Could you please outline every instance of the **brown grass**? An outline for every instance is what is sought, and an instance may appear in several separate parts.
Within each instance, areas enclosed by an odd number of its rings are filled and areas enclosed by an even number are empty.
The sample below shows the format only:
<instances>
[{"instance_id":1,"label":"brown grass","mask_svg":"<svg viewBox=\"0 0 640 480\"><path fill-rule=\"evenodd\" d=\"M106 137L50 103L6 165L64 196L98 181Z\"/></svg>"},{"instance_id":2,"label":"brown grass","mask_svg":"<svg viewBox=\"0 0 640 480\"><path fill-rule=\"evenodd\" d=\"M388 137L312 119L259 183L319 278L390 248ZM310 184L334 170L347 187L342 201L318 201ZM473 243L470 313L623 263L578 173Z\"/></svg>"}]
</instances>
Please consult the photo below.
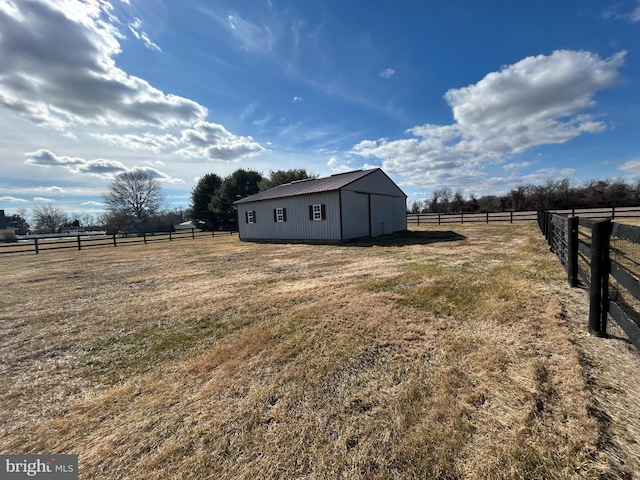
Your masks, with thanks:
<instances>
[{"instance_id":1,"label":"brown grass","mask_svg":"<svg viewBox=\"0 0 640 480\"><path fill-rule=\"evenodd\" d=\"M577 295L565 300L564 274L532 223L513 225L463 225L450 227L455 233L433 226L403 237L343 246L277 245L242 243L234 236L156 244L0 258L4 286L0 301L0 451L4 453L79 453L81 478L382 478L623 478L632 471L627 441L612 441L612 422L602 420L606 404L598 398L587 348L580 343L582 329L568 322L567 303L580 303Z\"/></svg>"}]
</instances>

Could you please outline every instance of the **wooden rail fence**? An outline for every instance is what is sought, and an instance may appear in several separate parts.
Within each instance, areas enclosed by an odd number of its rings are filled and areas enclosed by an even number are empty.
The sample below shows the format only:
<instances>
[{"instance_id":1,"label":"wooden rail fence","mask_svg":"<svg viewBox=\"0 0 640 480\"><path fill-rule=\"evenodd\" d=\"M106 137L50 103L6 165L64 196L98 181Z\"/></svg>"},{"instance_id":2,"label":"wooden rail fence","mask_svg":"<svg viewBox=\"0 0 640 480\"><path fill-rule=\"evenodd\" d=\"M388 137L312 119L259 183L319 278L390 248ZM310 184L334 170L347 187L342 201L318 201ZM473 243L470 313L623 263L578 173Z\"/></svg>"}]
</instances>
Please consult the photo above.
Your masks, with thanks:
<instances>
[{"instance_id":1,"label":"wooden rail fence","mask_svg":"<svg viewBox=\"0 0 640 480\"><path fill-rule=\"evenodd\" d=\"M144 233L140 236L106 235L94 236L87 234L48 236L44 238L35 237L10 243L0 243L0 255L5 254L32 253L38 254L42 252L65 249L75 249L79 250L97 247L114 247L149 243L159 241L170 241L182 239L188 239L209 238L222 233L233 235L233 230L225 231L198 231L193 229L184 231Z\"/></svg>"},{"instance_id":2,"label":"wooden rail fence","mask_svg":"<svg viewBox=\"0 0 640 480\"><path fill-rule=\"evenodd\" d=\"M613 318L636 348L640 349L640 241L640 227L613 222L610 218L603 219L573 216L551 212L538 212L538 223L552 251L559 259L567 274L571 286L578 286L581 280L588 287L590 304L588 326L591 333L601 336L607 335L607 323L609 317Z\"/></svg>"},{"instance_id":3,"label":"wooden rail fence","mask_svg":"<svg viewBox=\"0 0 640 480\"><path fill-rule=\"evenodd\" d=\"M457 213L453 214L435 213L407 214L407 224L419 225L456 223L460 224L469 223L479 223L502 222L512 223L520 221L536 221L538 217L538 210L530 211L516 211L473 213ZM640 218L640 207L608 207L604 208L577 208L558 210L552 212L566 214L573 216L587 216L590 218Z\"/></svg>"}]
</instances>

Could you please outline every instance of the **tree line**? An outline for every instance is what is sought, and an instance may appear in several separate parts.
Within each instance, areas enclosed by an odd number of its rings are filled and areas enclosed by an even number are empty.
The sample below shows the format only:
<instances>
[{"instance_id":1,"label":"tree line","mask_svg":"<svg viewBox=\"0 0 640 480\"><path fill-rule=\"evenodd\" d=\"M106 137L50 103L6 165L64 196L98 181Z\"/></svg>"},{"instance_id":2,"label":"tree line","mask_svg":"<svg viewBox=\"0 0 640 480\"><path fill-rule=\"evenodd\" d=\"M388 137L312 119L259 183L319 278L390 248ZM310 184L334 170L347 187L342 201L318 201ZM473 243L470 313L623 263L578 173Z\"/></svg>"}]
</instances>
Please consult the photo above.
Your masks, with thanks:
<instances>
[{"instance_id":1,"label":"tree line","mask_svg":"<svg viewBox=\"0 0 640 480\"><path fill-rule=\"evenodd\" d=\"M414 201L408 209L409 213L488 213L508 211L545 210L556 210L574 208L595 208L640 206L640 176L631 183L616 179L592 180L581 183L575 183L566 178L558 180L548 179L544 184L538 185L528 184L515 187L508 194L500 196L492 195L477 197L472 194L466 199L461 190L454 191L447 187L434 190L430 198L420 201Z\"/></svg>"},{"instance_id":2,"label":"tree line","mask_svg":"<svg viewBox=\"0 0 640 480\"><path fill-rule=\"evenodd\" d=\"M239 169L223 179L215 173L209 173L201 177L191 193L191 200L187 215L198 227L207 230L213 230L221 228L237 228L237 215L234 202L240 199L274 187L279 185L310 178L317 178L317 175L308 173L305 169L297 169L270 171L268 176L264 176L259 172L252 170Z\"/></svg>"},{"instance_id":3,"label":"tree line","mask_svg":"<svg viewBox=\"0 0 640 480\"><path fill-rule=\"evenodd\" d=\"M214 173L209 173L200 178L191 193L189 209L164 209L164 196L160 183L147 171L135 170L118 175L109 185L103 199L107 209L103 214L96 216L88 214L73 216L50 204L35 205L30 213L25 209L21 209L15 214L5 217L7 225L17 236L32 233L61 233L67 230L105 231L109 234L136 234L173 231L176 224L191 220L196 228L204 230L227 229L237 229L237 215L233 203L240 199L278 185L298 180L318 177L302 169L270 171L267 177L254 170L239 169L224 178ZM32 224L27 223L30 216Z\"/></svg>"}]
</instances>

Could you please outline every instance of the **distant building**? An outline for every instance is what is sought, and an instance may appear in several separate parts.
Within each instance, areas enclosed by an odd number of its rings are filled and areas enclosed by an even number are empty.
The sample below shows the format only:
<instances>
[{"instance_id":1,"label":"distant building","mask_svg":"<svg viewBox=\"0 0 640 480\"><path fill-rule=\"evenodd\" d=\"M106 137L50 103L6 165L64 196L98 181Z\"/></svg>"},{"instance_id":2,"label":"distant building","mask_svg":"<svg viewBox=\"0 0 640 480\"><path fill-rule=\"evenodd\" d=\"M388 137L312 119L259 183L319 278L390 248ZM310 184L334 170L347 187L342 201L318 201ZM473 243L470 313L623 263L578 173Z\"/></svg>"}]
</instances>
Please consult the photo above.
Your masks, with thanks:
<instances>
[{"instance_id":1,"label":"distant building","mask_svg":"<svg viewBox=\"0 0 640 480\"><path fill-rule=\"evenodd\" d=\"M192 222L194 221L188 221L178 224L174 225L174 229L176 232L185 231L194 232L198 232L202 231Z\"/></svg>"},{"instance_id":2,"label":"distant building","mask_svg":"<svg viewBox=\"0 0 640 480\"><path fill-rule=\"evenodd\" d=\"M379 168L343 173L324 178L302 180L282 185L236 201L240 239L248 241L299 241L338 242L361 237L376 237L406 230L406 194Z\"/></svg>"},{"instance_id":3,"label":"distant building","mask_svg":"<svg viewBox=\"0 0 640 480\"><path fill-rule=\"evenodd\" d=\"M8 224L6 219L5 216L4 210L0 210L0 230L6 229L8 228Z\"/></svg>"}]
</instances>

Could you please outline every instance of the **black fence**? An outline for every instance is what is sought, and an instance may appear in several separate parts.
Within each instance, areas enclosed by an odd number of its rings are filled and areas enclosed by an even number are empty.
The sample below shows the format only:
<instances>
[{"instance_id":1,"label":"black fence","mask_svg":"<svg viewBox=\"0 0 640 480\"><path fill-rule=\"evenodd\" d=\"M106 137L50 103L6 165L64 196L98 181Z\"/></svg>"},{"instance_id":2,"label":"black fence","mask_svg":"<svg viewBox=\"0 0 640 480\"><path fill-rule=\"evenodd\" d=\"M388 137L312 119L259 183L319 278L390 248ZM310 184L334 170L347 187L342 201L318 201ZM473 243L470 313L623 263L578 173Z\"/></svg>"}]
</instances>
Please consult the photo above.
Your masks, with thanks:
<instances>
[{"instance_id":1,"label":"black fence","mask_svg":"<svg viewBox=\"0 0 640 480\"><path fill-rule=\"evenodd\" d=\"M439 213L417 214L407 214L407 224L421 225L436 224L457 223L461 224L468 223L479 223L502 222L513 223L517 221L535 221L537 218L537 211L506 211L508 212L467 213L445 214Z\"/></svg>"},{"instance_id":2,"label":"black fence","mask_svg":"<svg viewBox=\"0 0 640 480\"><path fill-rule=\"evenodd\" d=\"M5 254L33 253L38 254L43 252L66 249L75 249L80 250L98 247L116 247L140 244L146 244L159 241L171 241L183 239L189 239L210 238L217 235L233 235L234 230L222 231L200 231L195 229L181 231L145 233L138 235L97 235L85 234L36 237L9 243L0 243L0 255Z\"/></svg>"},{"instance_id":3,"label":"black fence","mask_svg":"<svg viewBox=\"0 0 640 480\"><path fill-rule=\"evenodd\" d=\"M589 331L600 336L607 336L608 318L611 317L624 332L636 348L640 349L640 246L640 227L614 222L609 218L602 219L573 216L551 212L538 212L538 223L552 251L559 259L567 274L569 283L575 287L582 283L589 289Z\"/></svg>"}]
</instances>

